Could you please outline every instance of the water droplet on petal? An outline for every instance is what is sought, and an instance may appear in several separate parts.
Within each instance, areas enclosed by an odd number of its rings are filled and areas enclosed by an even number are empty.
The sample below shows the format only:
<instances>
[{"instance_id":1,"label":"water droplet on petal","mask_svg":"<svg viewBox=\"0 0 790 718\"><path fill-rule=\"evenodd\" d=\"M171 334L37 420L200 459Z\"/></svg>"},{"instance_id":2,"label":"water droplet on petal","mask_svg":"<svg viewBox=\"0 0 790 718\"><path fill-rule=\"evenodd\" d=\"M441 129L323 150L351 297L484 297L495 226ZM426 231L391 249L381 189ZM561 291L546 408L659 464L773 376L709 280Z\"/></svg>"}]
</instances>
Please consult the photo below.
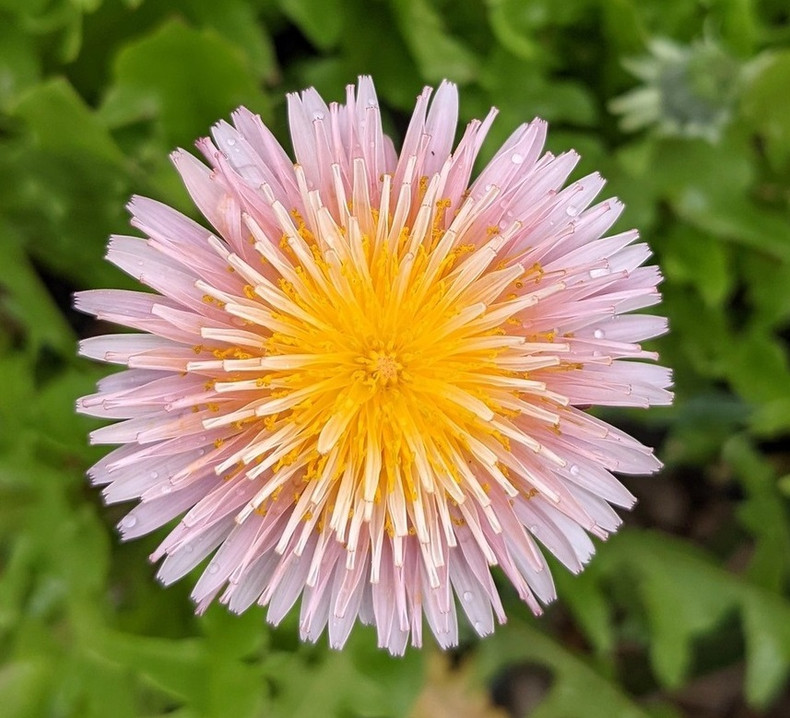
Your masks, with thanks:
<instances>
[{"instance_id":1,"label":"water droplet on petal","mask_svg":"<svg viewBox=\"0 0 790 718\"><path fill-rule=\"evenodd\" d=\"M132 514L128 514L121 519L121 524L122 528L129 529L133 528L137 523L137 517Z\"/></svg>"},{"instance_id":2,"label":"water droplet on petal","mask_svg":"<svg viewBox=\"0 0 790 718\"><path fill-rule=\"evenodd\" d=\"M573 464L572 466L571 464L569 471L571 475L576 476L580 473L580 469L577 465Z\"/></svg>"},{"instance_id":3,"label":"water droplet on petal","mask_svg":"<svg viewBox=\"0 0 790 718\"><path fill-rule=\"evenodd\" d=\"M186 554L190 554L194 551L194 547L191 543L187 543L184 547L183 550Z\"/></svg>"},{"instance_id":4,"label":"water droplet on petal","mask_svg":"<svg viewBox=\"0 0 790 718\"><path fill-rule=\"evenodd\" d=\"M217 563L213 562L209 564L208 569L208 573L213 575L219 572L219 566Z\"/></svg>"},{"instance_id":5,"label":"water droplet on petal","mask_svg":"<svg viewBox=\"0 0 790 718\"><path fill-rule=\"evenodd\" d=\"M576 216L579 212L578 208L572 205L569 205L566 209L565 211L567 215L572 217Z\"/></svg>"},{"instance_id":6,"label":"water droplet on petal","mask_svg":"<svg viewBox=\"0 0 790 718\"><path fill-rule=\"evenodd\" d=\"M475 621L473 625L474 625L475 630L479 633L481 632L482 628L482 622L480 621Z\"/></svg>"},{"instance_id":7,"label":"water droplet on petal","mask_svg":"<svg viewBox=\"0 0 790 718\"><path fill-rule=\"evenodd\" d=\"M513 153L511 156L511 162L517 165L523 164L524 160L524 156L519 153Z\"/></svg>"},{"instance_id":8,"label":"water droplet on petal","mask_svg":"<svg viewBox=\"0 0 790 718\"><path fill-rule=\"evenodd\" d=\"M463 599L468 602L472 600L473 599L473 595L471 591L465 591L463 594Z\"/></svg>"},{"instance_id":9,"label":"water droplet on petal","mask_svg":"<svg viewBox=\"0 0 790 718\"><path fill-rule=\"evenodd\" d=\"M237 143L236 142L235 138L231 138L233 137L227 139L227 143L229 146L233 146Z\"/></svg>"},{"instance_id":10,"label":"water droplet on petal","mask_svg":"<svg viewBox=\"0 0 790 718\"><path fill-rule=\"evenodd\" d=\"M601 329L595 329L595 330L593 334L595 339L603 339L605 336L605 332Z\"/></svg>"},{"instance_id":11,"label":"water droplet on petal","mask_svg":"<svg viewBox=\"0 0 790 718\"><path fill-rule=\"evenodd\" d=\"M156 471L152 471L150 475L152 480L153 479L156 480L159 476L158 472Z\"/></svg>"},{"instance_id":12,"label":"water droplet on petal","mask_svg":"<svg viewBox=\"0 0 790 718\"><path fill-rule=\"evenodd\" d=\"M323 120L325 116L323 112L318 111L313 113L313 119L317 121Z\"/></svg>"},{"instance_id":13,"label":"water droplet on petal","mask_svg":"<svg viewBox=\"0 0 790 718\"><path fill-rule=\"evenodd\" d=\"M171 484L167 483L162 486L160 490L161 494L165 495L171 493L172 489L173 488Z\"/></svg>"},{"instance_id":14,"label":"water droplet on petal","mask_svg":"<svg viewBox=\"0 0 790 718\"><path fill-rule=\"evenodd\" d=\"M367 107L372 108L376 108L378 107L377 102L373 99L372 98L367 101Z\"/></svg>"}]
</instances>

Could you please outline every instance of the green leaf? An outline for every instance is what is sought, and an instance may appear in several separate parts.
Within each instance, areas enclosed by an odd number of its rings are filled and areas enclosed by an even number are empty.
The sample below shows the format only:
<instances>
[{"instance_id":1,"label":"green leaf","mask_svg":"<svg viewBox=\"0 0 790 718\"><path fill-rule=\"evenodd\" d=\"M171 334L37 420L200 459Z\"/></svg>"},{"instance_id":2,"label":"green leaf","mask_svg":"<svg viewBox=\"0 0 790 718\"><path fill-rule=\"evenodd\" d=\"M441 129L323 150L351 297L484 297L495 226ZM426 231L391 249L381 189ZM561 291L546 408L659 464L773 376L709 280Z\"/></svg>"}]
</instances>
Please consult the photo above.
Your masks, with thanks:
<instances>
[{"instance_id":1,"label":"green leaf","mask_svg":"<svg viewBox=\"0 0 790 718\"><path fill-rule=\"evenodd\" d=\"M790 668L790 609L787 602L774 595L749 592L745 597L743 602L747 657L746 684L746 696L751 704L762 707L768 706L785 684Z\"/></svg>"},{"instance_id":2,"label":"green leaf","mask_svg":"<svg viewBox=\"0 0 790 718\"><path fill-rule=\"evenodd\" d=\"M260 650L267 636L266 625L260 610L250 610L240 616L232 613L225 607L214 603L200 619L200 624L206 635L206 642L211 654L221 657L238 658L244 658Z\"/></svg>"},{"instance_id":3,"label":"green leaf","mask_svg":"<svg viewBox=\"0 0 790 718\"><path fill-rule=\"evenodd\" d=\"M0 265L10 270L0 275L0 307L4 313L20 322L25 330L27 344L31 350L29 355L32 359L42 346L49 346L64 355L71 355L75 345L75 337L45 285L32 267L21 247L21 240L15 230L9 225L0 220Z\"/></svg>"},{"instance_id":4,"label":"green leaf","mask_svg":"<svg viewBox=\"0 0 790 718\"><path fill-rule=\"evenodd\" d=\"M53 154L78 159L82 163L99 161L115 167L122 167L125 163L125 158L104 124L85 103L65 78L55 78L36 86L23 96L15 109L15 114L24 120L38 147Z\"/></svg>"},{"instance_id":5,"label":"green leaf","mask_svg":"<svg viewBox=\"0 0 790 718\"><path fill-rule=\"evenodd\" d=\"M73 682L81 691L76 697L85 707L84 718L106 718L109 714L116 718L135 718L139 715L135 709L135 687L127 670L115 663L103 659L92 654L78 656L74 666Z\"/></svg>"},{"instance_id":6,"label":"green leaf","mask_svg":"<svg viewBox=\"0 0 790 718\"><path fill-rule=\"evenodd\" d=\"M478 75L478 62L473 53L457 38L448 33L440 15L428 0L390 0L403 40L409 48L425 80L434 83L446 79L462 84L472 81Z\"/></svg>"},{"instance_id":7,"label":"green leaf","mask_svg":"<svg viewBox=\"0 0 790 718\"><path fill-rule=\"evenodd\" d=\"M610 606L606 597L602 590L596 562L577 575L573 575L562 567L558 567L553 573L558 592L598 654L608 655L614 648L615 640Z\"/></svg>"},{"instance_id":8,"label":"green leaf","mask_svg":"<svg viewBox=\"0 0 790 718\"><path fill-rule=\"evenodd\" d=\"M535 714L544 718L559 716L566 718L647 718L647 714L616 685L597 673L584 662L561 644L518 618L511 617L506 630L499 630L478 645L478 666L484 678L489 680L498 672L508 666L532 662L549 668L555 676L554 686Z\"/></svg>"},{"instance_id":9,"label":"green leaf","mask_svg":"<svg viewBox=\"0 0 790 718\"><path fill-rule=\"evenodd\" d=\"M756 543L749 566L749 575L753 582L780 594L790 571L790 526L778 487L776 472L771 463L741 435L732 437L724 446L723 456L743 485L748 498L738 508L738 517L756 539Z\"/></svg>"},{"instance_id":10,"label":"green leaf","mask_svg":"<svg viewBox=\"0 0 790 718\"><path fill-rule=\"evenodd\" d=\"M274 49L265 24L257 15L255 6L247 0L224 0L220 4L213 0L191 0L188 7L183 8L196 23L210 26L249 57L250 65L261 80L273 81L276 77L277 65ZM332 3L320 3L322 8Z\"/></svg>"},{"instance_id":11,"label":"green leaf","mask_svg":"<svg viewBox=\"0 0 790 718\"><path fill-rule=\"evenodd\" d=\"M489 21L494 35L504 48L517 57L529 60L534 60L540 50L537 30L545 21L545 9L541 3L525 3L518 0L492 0L487 4L489 11Z\"/></svg>"},{"instance_id":12,"label":"green leaf","mask_svg":"<svg viewBox=\"0 0 790 718\"><path fill-rule=\"evenodd\" d=\"M790 397L781 397L764 401L760 406L756 407L750 418L749 425L754 434L761 437L772 438L782 435L790 429Z\"/></svg>"},{"instance_id":13,"label":"green leaf","mask_svg":"<svg viewBox=\"0 0 790 718\"><path fill-rule=\"evenodd\" d=\"M749 298L754 310L752 325L771 329L782 327L790 318L790 262L777 262L774 258L763 256L755 252L750 253L742 252L739 263L742 275L747 284Z\"/></svg>"},{"instance_id":14,"label":"green leaf","mask_svg":"<svg viewBox=\"0 0 790 718\"><path fill-rule=\"evenodd\" d=\"M714 585L705 586L694 566L679 568L677 560L665 571L646 570L638 586L647 611L652 638L650 646L651 662L657 676L664 685L675 689L681 686L689 671L694 638L714 627L732 605L733 597ZM693 596L689 595L689 586L694 586Z\"/></svg>"},{"instance_id":15,"label":"green leaf","mask_svg":"<svg viewBox=\"0 0 790 718\"><path fill-rule=\"evenodd\" d=\"M354 715L376 717L399 718L407 716L424 678L422 674L423 656L419 650L409 650L403 658L393 658L376 646L372 630L356 626L342 651L329 651L322 647L301 646L295 653L270 653L267 659L267 672L277 689L279 715L291 718L312 718L318 713L329 716ZM294 659L300 668L294 671Z\"/></svg>"},{"instance_id":16,"label":"green leaf","mask_svg":"<svg viewBox=\"0 0 790 718\"><path fill-rule=\"evenodd\" d=\"M31 422L39 433L42 445L72 460L77 457L87 461L95 456L96 448L89 446L86 438L89 431L100 424L99 420L75 415L75 405L77 398L93 392L97 380L107 374L105 367L80 361L79 368L71 367L62 371L39 386L35 403L32 408Z\"/></svg>"},{"instance_id":17,"label":"green leaf","mask_svg":"<svg viewBox=\"0 0 790 718\"><path fill-rule=\"evenodd\" d=\"M35 389L30 359L21 352L9 352L0 355L0 374L4 378L3 399L0 403L0 425L3 429L0 433L0 446L10 455L14 451L19 452L29 447L31 436L29 431L31 411Z\"/></svg>"},{"instance_id":18,"label":"green leaf","mask_svg":"<svg viewBox=\"0 0 790 718\"><path fill-rule=\"evenodd\" d=\"M237 106L244 104L254 111L269 114L268 101L259 88L255 74L247 64L245 56L235 45L211 30L196 30L176 20L171 20L143 38L131 42L121 49L114 64L114 81L104 99L100 113L109 126L115 128L139 121L157 120L168 145L190 145L197 137L206 135L211 125L230 114Z\"/></svg>"},{"instance_id":19,"label":"green leaf","mask_svg":"<svg viewBox=\"0 0 790 718\"><path fill-rule=\"evenodd\" d=\"M681 218L693 224L704 232L709 232L733 243L757 252L772 260L778 260L785 264L790 263L790 226L785 218L779 212L766 208L761 208L746 197L739 194L729 197L712 197L708 192L695 189L687 189L677 200L674 206Z\"/></svg>"},{"instance_id":20,"label":"green leaf","mask_svg":"<svg viewBox=\"0 0 790 718\"><path fill-rule=\"evenodd\" d=\"M14 174L17 181L0 186L0 206L23 240L23 249L44 267L63 278L78 278L78 285L87 286L117 284L121 273L102 260L107 235L121 227L120 220L129 190L129 168L126 159L105 126L66 80L57 78L36 86L23 96L14 111L24 133L14 142L14 151L0 154L0 169Z\"/></svg>"},{"instance_id":21,"label":"green leaf","mask_svg":"<svg viewBox=\"0 0 790 718\"><path fill-rule=\"evenodd\" d=\"M728 376L734 388L745 401L756 404L790 396L790 366L784 345L768 333L751 331L751 333L739 337L729 349L727 367Z\"/></svg>"},{"instance_id":22,"label":"green leaf","mask_svg":"<svg viewBox=\"0 0 790 718\"><path fill-rule=\"evenodd\" d=\"M196 639L175 640L144 636L139 636L117 632L107 632L97 637L94 649L106 658L119 663L142 674L160 688L173 696L184 699L202 694L207 678L205 663L204 643Z\"/></svg>"},{"instance_id":23,"label":"green leaf","mask_svg":"<svg viewBox=\"0 0 790 718\"><path fill-rule=\"evenodd\" d=\"M29 536L18 533L15 538L5 560L3 580L0 584L0 631L4 637L15 628L20 620L30 587L30 578L31 566L34 562L36 554L33 542ZM10 501L14 500L17 505L21 504L19 494L3 490L2 495L6 510ZM18 530L21 521L15 520L12 525L7 516L3 514L4 524L10 528L9 523Z\"/></svg>"},{"instance_id":24,"label":"green leaf","mask_svg":"<svg viewBox=\"0 0 790 718\"><path fill-rule=\"evenodd\" d=\"M710 629L728 610L739 609L743 614L747 648L747 697L753 705L765 707L780 688L790 666L790 602L748 583L718 567L701 552L683 540L651 532L623 531L611 540L598 559L604 566L604 574L619 576L624 570L640 579L640 590L645 602L651 629L651 656L659 676L671 686L690 664L690 653L693 642L701 633Z\"/></svg>"},{"instance_id":25,"label":"green leaf","mask_svg":"<svg viewBox=\"0 0 790 718\"><path fill-rule=\"evenodd\" d=\"M620 576L625 564L629 575L636 579L636 589L646 609L651 638L649 646L652 666L657 676L665 686L678 688L686 677L691 664L693 642L698 636L714 627L737 603L738 591L736 582L722 578L715 567L707 562L697 550L684 542L657 534L630 531L619 534L606 547L598 559L604 565L603 572L612 572Z\"/></svg>"},{"instance_id":26,"label":"green leaf","mask_svg":"<svg viewBox=\"0 0 790 718\"><path fill-rule=\"evenodd\" d=\"M46 694L48 683L52 678L47 662L43 657L34 659L12 661L4 664L0 670L0 703L3 707L3 714L8 718L28 718L32 716L40 715L44 707L44 698Z\"/></svg>"},{"instance_id":27,"label":"green leaf","mask_svg":"<svg viewBox=\"0 0 790 718\"><path fill-rule=\"evenodd\" d=\"M680 403L674 410L673 420L670 429L670 438L664 445L664 459L670 464L683 464L693 466L707 466L719 460L722 446L733 434L744 429L749 418L749 407L745 402L730 394L717 391L704 394L700 388L696 395Z\"/></svg>"},{"instance_id":28,"label":"green leaf","mask_svg":"<svg viewBox=\"0 0 790 718\"><path fill-rule=\"evenodd\" d=\"M668 282L662 289L664 294L662 309L670 319L671 333L662 340L665 348L678 355L681 359L671 358L670 366L682 360L689 363L698 376L688 371L679 374L676 380L679 388L688 383L687 390L697 394L695 388L698 383L698 377L714 378L723 376L728 369L729 354L725 352L726 348L732 346L734 339L728 324L728 318L720 308L706 304L697 293ZM705 332L700 331L701 326L705 326Z\"/></svg>"},{"instance_id":29,"label":"green leaf","mask_svg":"<svg viewBox=\"0 0 790 718\"><path fill-rule=\"evenodd\" d=\"M240 718L255 718L261 715L265 693L263 681L264 664L260 660L249 661L238 658L238 648L244 645L230 636L228 645L223 645L218 634L207 639L197 638L173 639L150 636L141 636L115 631L106 631L92 638L92 649L98 651L101 656L138 673L171 697L180 701L202 718L223 718L230 715ZM254 620L261 621L258 614L252 611L249 617L228 616L223 624L238 636ZM244 654L253 646L246 644ZM213 618L207 625L217 622ZM253 632L260 636L260 629Z\"/></svg>"},{"instance_id":30,"label":"green leaf","mask_svg":"<svg viewBox=\"0 0 790 718\"><path fill-rule=\"evenodd\" d=\"M345 17L343 2L339 0L279 0L279 4L284 13L291 19L314 45L324 51L335 47L339 40L343 29Z\"/></svg>"},{"instance_id":31,"label":"green leaf","mask_svg":"<svg viewBox=\"0 0 790 718\"><path fill-rule=\"evenodd\" d=\"M0 46L4 50L0 54L0 110L10 108L21 93L36 82L40 74L40 61L31 37L23 32L10 21L0 24Z\"/></svg>"},{"instance_id":32,"label":"green leaf","mask_svg":"<svg viewBox=\"0 0 790 718\"><path fill-rule=\"evenodd\" d=\"M750 79L742 97L742 111L751 126L765 139L768 159L777 170L784 168L790 159L790 95L787 91L788 81L790 74L790 50L784 49L777 52L770 52L756 59L750 69Z\"/></svg>"},{"instance_id":33,"label":"green leaf","mask_svg":"<svg viewBox=\"0 0 790 718\"><path fill-rule=\"evenodd\" d=\"M693 286L697 289L707 305L713 307L718 307L724 302L731 289L735 277L730 268L728 246L713 236L681 225L657 239L656 248L660 249L662 261L661 266L668 279Z\"/></svg>"}]
</instances>

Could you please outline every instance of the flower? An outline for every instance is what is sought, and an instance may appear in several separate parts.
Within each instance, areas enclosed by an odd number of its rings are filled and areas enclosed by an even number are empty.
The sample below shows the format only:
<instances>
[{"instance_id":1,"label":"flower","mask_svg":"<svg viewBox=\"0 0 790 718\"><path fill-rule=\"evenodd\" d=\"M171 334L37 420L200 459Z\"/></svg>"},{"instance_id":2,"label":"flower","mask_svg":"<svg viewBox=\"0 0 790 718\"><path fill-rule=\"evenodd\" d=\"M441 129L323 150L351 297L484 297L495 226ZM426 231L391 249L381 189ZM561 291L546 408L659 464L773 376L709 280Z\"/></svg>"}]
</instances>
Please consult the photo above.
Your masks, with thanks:
<instances>
[{"instance_id":1,"label":"flower","mask_svg":"<svg viewBox=\"0 0 790 718\"><path fill-rule=\"evenodd\" d=\"M164 584L171 584L212 554L192 594L200 611L217 598L237 612L256 602L268 606L268 620L277 625L301 595L300 635L314 642L327 625L331 646L342 647L357 619L376 626L379 644L395 655L422 641L423 614L441 646L454 645L458 635L456 600L479 635L506 619L489 567L497 564L535 614L556 594L539 542L571 570L579 572L595 550L588 534L604 539L621 523L610 504L629 508L635 499L610 473L648 473L660 468L650 449L583 410L588 405L642 406L668 403L670 376L638 342L666 331L663 317L623 313L657 303L659 270L643 264L650 252L633 230L602 238L623 209L615 198L590 206L604 182L596 173L560 189L579 159L575 153L541 154L547 125L538 119L519 127L471 185L472 165L496 112L470 124L453 152L458 93L450 82L420 94L399 156L383 131L374 85L365 77L347 91L346 105L328 105L312 89L288 96L295 165L258 118L242 107L196 144L212 168L180 149L172 159L213 232L150 198L131 199L132 224L147 238L114 236L107 258L156 292L105 290L80 292L75 305L83 311L142 332L91 337L80 344L83 355L128 367L100 381L97 392L78 401L79 411L120 421L92 432L93 443L121 444L89 471L108 503L140 499L119 525L124 539L137 537L182 517L152 556Z\"/></svg>"},{"instance_id":2,"label":"flower","mask_svg":"<svg viewBox=\"0 0 790 718\"><path fill-rule=\"evenodd\" d=\"M649 43L649 55L624 61L625 68L644 84L612 100L609 104L610 111L620 115L620 127L627 132L634 132L652 126L663 136L700 137L714 144L718 141L729 122L739 94L748 76L748 68L741 65L710 37L685 46L657 37Z\"/></svg>"}]
</instances>

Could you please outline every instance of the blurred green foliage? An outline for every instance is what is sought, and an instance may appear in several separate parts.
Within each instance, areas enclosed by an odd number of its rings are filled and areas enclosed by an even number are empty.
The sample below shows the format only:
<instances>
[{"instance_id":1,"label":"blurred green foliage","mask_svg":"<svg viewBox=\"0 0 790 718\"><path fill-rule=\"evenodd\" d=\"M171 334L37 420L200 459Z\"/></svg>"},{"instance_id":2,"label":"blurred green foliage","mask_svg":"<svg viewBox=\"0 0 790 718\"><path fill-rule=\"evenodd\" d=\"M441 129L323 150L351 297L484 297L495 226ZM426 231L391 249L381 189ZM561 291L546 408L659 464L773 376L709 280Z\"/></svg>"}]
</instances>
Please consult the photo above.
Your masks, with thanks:
<instances>
[{"instance_id":1,"label":"blurred green foliage","mask_svg":"<svg viewBox=\"0 0 790 718\"><path fill-rule=\"evenodd\" d=\"M312 85L334 100L359 73L373 74L386 112L385 125L397 136L421 86L446 77L460 83L462 119L482 116L492 104L501 109L485 151L489 155L517 124L538 114L551 122L550 150L579 149L584 173L598 168L628 207L624 222L640 228L665 272L663 311L670 317L671 334L657 343L664 362L676 369L677 404L669 410L616 414L614 420L658 447L667 468L661 477L630 482L643 506L579 578L557 571L561 600L538 622L502 587L512 621L484 642L466 635L457 656L481 683L517 664L536 664L552 672L553 685L533 716L572 718L716 715L683 704L683 695L706 676L743 665L743 701L757 716L790 709L783 691L790 667L790 363L790 11L785 0L126 0L0 0L0 376L0 704L3 716L97 717L407 716L427 682L423 654L413 651L400 661L376 651L373 633L359 628L342 654L297 643L295 620L277 630L268 629L259 610L234 618L218 607L195 619L188 597L189 581L164 591L146 560L158 537L120 546L113 528L123 509L104 509L82 474L101 454L85 444L91 420L73 416L73 403L105 371L74 358L76 334L92 330L70 308L71 290L132 284L101 259L108 234L127 231L123 205L132 193L147 194L192 212L167 156L243 103L260 113L287 144L283 93ZM673 521L660 513L667 500L686 507Z\"/></svg>"}]
</instances>

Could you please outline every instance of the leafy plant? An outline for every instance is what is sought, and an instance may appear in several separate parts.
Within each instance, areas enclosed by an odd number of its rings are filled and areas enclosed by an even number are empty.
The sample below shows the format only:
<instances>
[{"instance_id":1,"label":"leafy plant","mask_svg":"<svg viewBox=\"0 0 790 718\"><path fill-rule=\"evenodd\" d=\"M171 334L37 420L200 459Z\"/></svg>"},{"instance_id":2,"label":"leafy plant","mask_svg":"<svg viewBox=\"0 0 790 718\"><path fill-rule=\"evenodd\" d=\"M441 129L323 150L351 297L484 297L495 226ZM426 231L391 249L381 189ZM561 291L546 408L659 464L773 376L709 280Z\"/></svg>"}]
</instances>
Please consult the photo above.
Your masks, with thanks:
<instances>
[{"instance_id":1,"label":"leafy plant","mask_svg":"<svg viewBox=\"0 0 790 718\"><path fill-rule=\"evenodd\" d=\"M730 702L728 715L785 715L790 709L786 688L790 659L790 536L787 438L790 431L790 92L790 47L786 3L776 0L616 0L452 2L448 0L156 0L0 0L0 366L0 704L9 718L117 716L408 716L427 687L430 662L416 651L397 661L378 652L371 632L357 632L344 653L297 645L293 624L271 631L256 610L237 618L217 608L195 618L184 587L161 589L144 561L157 539L122 546L112 526L122 513L104 509L82 474L102 453L84 442L93 422L73 416L74 397L90 392L99 371L73 357L76 338L101 331L70 308L73 289L132 285L102 260L108 234L128 232L123 207L131 193L151 195L190 211L167 153L189 143L242 102L264 116L286 144L284 93L312 84L335 100L360 72L375 75L390 132L397 136L420 88L446 77L462 84L462 114L467 120L499 107L489 146L494 147L519 123L539 114L552 122L551 151L575 147L584 155L579 172L600 168L627 207L624 223L641 228L665 274L663 311L670 317L671 333L655 346L676 375L677 406L656 415L622 414L614 419L659 442L666 467L661 477L630 482L643 505L578 578L557 571L560 599L542 620L527 620L514 601L509 623L483 642L467 638L453 658L482 690L517 665L540 666L553 679L534 716L702 716L684 702L685 690L743 665L744 678ZM646 82L682 100L679 108L650 93L649 121L619 127L615 97L633 97ZM715 131L694 132L666 112L697 108L694 129L708 121ZM654 64L632 76L633 59L652 54ZM707 84L710 67L725 69ZM619 110L642 111L621 100Z\"/></svg>"}]
</instances>

